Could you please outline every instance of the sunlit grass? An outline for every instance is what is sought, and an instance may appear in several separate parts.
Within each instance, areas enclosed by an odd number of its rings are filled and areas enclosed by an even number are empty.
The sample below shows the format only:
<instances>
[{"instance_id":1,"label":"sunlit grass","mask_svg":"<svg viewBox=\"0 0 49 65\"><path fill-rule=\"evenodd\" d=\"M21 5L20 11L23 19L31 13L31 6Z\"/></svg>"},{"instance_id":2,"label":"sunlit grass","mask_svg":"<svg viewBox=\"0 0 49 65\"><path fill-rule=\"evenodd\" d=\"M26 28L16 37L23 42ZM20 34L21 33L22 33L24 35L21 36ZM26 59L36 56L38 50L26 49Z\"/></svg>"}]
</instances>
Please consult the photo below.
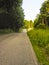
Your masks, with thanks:
<instances>
[{"instance_id":1,"label":"sunlit grass","mask_svg":"<svg viewBox=\"0 0 49 65\"><path fill-rule=\"evenodd\" d=\"M40 30L42 29L36 30L37 29L29 31L27 32L29 33L27 33L29 37L33 47L39 61L40 65L49 65L49 30Z\"/></svg>"}]
</instances>

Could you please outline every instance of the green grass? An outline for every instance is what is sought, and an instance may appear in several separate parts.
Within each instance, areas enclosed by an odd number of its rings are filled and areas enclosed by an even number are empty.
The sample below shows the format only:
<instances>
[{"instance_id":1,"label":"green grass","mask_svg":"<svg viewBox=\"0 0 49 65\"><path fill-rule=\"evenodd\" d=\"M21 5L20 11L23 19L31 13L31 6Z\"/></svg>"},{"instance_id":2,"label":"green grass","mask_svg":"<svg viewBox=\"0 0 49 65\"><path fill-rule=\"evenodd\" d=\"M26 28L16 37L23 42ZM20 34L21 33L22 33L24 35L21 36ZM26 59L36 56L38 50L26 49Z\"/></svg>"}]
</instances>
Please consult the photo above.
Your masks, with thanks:
<instances>
[{"instance_id":1,"label":"green grass","mask_svg":"<svg viewBox=\"0 0 49 65\"><path fill-rule=\"evenodd\" d=\"M10 29L0 29L0 35L7 34L15 32L14 31Z\"/></svg>"},{"instance_id":2,"label":"green grass","mask_svg":"<svg viewBox=\"0 0 49 65\"><path fill-rule=\"evenodd\" d=\"M28 32L27 33L29 37L30 40L35 52L37 57L40 64L41 65L49 65L49 30L45 30L39 29L40 30L35 29L33 30L32 30Z\"/></svg>"}]
</instances>

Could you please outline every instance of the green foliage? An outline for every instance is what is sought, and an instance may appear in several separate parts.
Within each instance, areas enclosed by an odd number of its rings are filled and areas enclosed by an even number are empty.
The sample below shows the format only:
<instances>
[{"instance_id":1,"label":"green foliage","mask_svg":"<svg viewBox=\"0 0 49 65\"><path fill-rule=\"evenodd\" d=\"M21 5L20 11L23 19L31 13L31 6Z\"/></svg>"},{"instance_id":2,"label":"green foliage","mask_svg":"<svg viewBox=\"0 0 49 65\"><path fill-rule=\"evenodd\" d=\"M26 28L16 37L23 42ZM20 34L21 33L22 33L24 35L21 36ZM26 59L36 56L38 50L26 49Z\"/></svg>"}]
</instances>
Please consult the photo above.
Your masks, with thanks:
<instances>
[{"instance_id":1,"label":"green foliage","mask_svg":"<svg viewBox=\"0 0 49 65\"><path fill-rule=\"evenodd\" d=\"M34 28L35 26L35 29L38 24L38 19L37 17L34 21Z\"/></svg>"},{"instance_id":2,"label":"green foliage","mask_svg":"<svg viewBox=\"0 0 49 65\"><path fill-rule=\"evenodd\" d=\"M48 61L49 57L49 30L45 30L41 29L37 30L38 29L33 29L35 30L32 30L27 33L31 42L32 45L36 54L39 61L40 65L49 65L49 59Z\"/></svg>"},{"instance_id":3,"label":"green foliage","mask_svg":"<svg viewBox=\"0 0 49 65\"><path fill-rule=\"evenodd\" d=\"M33 28L33 21L32 20L28 21L30 22L30 28Z\"/></svg>"},{"instance_id":4,"label":"green foliage","mask_svg":"<svg viewBox=\"0 0 49 65\"><path fill-rule=\"evenodd\" d=\"M49 35L49 31L45 30L44 31L39 29L40 30L33 30L28 33L33 35L30 36L32 37L32 41L33 41L38 45L41 47L43 46L44 47L49 43L49 39L48 41ZM46 33L47 33L47 34L46 35Z\"/></svg>"},{"instance_id":5,"label":"green foliage","mask_svg":"<svg viewBox=\"0 0 49 65\"><path fill-rule=\"evenodd\" d=\"M34 26L35 28L38 24L39 26L41 22L43 25L43 23L47 26L49 26L49 0L45 0L47 1L44 1L40 9L40 13L39 14L35 20L34 22L35 22Z\"/></svg>"},{"instance_id":6,"label":"green foliage","mask_svg":"<svg viewBox=\"0 0 49 65\"><path fill-rule=\"evenodd\" d=\"M34 25L35 27L38 21L38 18L37 17L34 21Z\"/></svg>"},{"instance_id":7,"label":"green foliage","mask_svg":"<svg viewBox=\"0 0 49 65\"><path fill-rule=\"evenodd\" d=\"M45 18L44 19L45 21L44 22L48 27L49 25L49 21L47 19L49 15L49 0L45 1L44 1L40 9L40 13L42 17L41 19Z\"/></svg>"},{"instance_id":8,"label":"green foliage","mask_svg":"<svg viewBox=\"0 0 49 65\"><path fill-rule=\"evenodd\" d=\"M35 28L40 24L42 20L40 19L42 18L41 14L38 14L35 20L34 21L34 26Z\"/></svg>"},{"instance_id":9,"label":"green foliage","mask_svg":"<svg viewBox=\"0 0 49 65\"><path fill-rule=\"evenodd\" d=\"M49 11L48 12L49 6L49 0L45 1L44 1L41 8L40 9L40 13L43 14L47 14Z\"/></svg>"},{"instance_id":10,"label":"green foliage","mask_svg":"<svg viewBox=\"0 0 49 65\"><path fill-rule=\"evenodd\" d=\"M32 20L28 21L29 20L24 20L24 28L29 29L29 28L33 28L33 24Z\"/></svg>"},{"instance_id":11,"label":"green foliage","mask_svg":"<svg viewBox=\"0 0 49 65\"><path fill-rule=\"evenodd\" d=\"M46 45L45 49L47 56L48 54L47 58L49 59L48 55L49 57L49 51L48 53L49 49L49 44L47 45ZM48 38L49 38L49 37L48 36Z\"/></svg>"},{"instance_id":12,"label":"green foliage","mask_svg":"<svg viewBox=\"0 0 49 65\"><path fill-rule=\"evenodd\" d=\"M9 12L13 6L21 6L22 4L22 0L0 0L0 8L4 8L7 12Z\"/></svg>"},{"instance_id":13,"label":"green foliage","mask_svg":"<svg viewBox=\"0 0 49 65\"><path fill-rule=\"evenodd\" d=\"M7 34L15 32L14 31L10 29L0 29L0 35Z\"/></svg>"},{"instance_id":14,"label":"green foliage","mask_svg":"<svg viewBox=\"0 0 49 65\"><path fill-rule=\"evenodd\" d=\"M28 29L30 26L30 24L28 20L24 20L24 28Z\"/></svg>"},{"instance_id":15,"label":"green foliage","mask_svg":"<svg viewBox=\"0 0 49 65\"><path fill-rule=\"evenodd\" d=\"M45 49L46 51L46 53L49 57L49 51L48 53L49 49L49 45L47 45Z\"/></svg>"},{"instance_id":16,"label":"green foliage","mask_svg":"<svg viewBox=\"0 0 49 65\"><path fill-rule=\"evenodd\" d=\"M18 30L22 27L24 23L23 24L24 16L23 10L21 6L22 4L22 0L0 0L0 29L6 28L10 28L15 31L20 31Z\"/></svg>"},{"instance_id":17,"label":"green foliage","mask_svg":"<svg viewBox=\"0 0 49 65\"><path fill-rule=\"evenodd\" d=\"M36 28L41 29L46 29L46 25L41 23L40 24L36 26Z\"/></svg>"}]
</instances>

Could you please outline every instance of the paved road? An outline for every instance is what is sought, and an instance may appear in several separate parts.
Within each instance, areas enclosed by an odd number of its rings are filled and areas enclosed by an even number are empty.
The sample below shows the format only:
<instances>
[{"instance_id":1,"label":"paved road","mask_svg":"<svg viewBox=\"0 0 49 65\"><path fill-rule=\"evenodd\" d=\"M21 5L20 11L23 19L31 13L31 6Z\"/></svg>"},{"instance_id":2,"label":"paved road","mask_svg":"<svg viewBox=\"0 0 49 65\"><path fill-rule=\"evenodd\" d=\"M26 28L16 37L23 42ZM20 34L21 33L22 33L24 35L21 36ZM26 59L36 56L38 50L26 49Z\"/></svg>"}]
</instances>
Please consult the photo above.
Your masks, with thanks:
<instances>
[{"instance_id":1,"label":"paved road","mask_svg":"<svg viewBox=\"0 0 49 65\"><path fill-rule=\"evenodd\" d=\"M37 62L37 60L31 45L27 35L26 33L15 33L11 34L2 36L0 36L0 65L38 65Z\"/></svg>"}]
</instances>

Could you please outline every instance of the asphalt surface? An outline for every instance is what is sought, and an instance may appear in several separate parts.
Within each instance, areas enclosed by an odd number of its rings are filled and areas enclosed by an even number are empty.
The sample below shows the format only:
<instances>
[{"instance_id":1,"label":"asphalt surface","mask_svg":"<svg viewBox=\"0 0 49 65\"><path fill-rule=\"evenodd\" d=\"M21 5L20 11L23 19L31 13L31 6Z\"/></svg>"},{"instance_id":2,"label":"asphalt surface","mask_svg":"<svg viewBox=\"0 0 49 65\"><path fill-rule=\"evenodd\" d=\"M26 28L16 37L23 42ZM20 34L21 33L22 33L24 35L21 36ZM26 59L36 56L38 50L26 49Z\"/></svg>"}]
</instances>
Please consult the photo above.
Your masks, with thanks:
<instances>
[{"instance_id":1,"label":"asphalt surface","mask_svg":"<svg viewBox=\"0 0 49 65\"><path fill-rule=\"evenodd\" d=\"M38 63L33 49L28 37L26 33L14 33L12 34L11 34L0 36L0 65L38 65Z\"/></svg>"}]
</instances>

